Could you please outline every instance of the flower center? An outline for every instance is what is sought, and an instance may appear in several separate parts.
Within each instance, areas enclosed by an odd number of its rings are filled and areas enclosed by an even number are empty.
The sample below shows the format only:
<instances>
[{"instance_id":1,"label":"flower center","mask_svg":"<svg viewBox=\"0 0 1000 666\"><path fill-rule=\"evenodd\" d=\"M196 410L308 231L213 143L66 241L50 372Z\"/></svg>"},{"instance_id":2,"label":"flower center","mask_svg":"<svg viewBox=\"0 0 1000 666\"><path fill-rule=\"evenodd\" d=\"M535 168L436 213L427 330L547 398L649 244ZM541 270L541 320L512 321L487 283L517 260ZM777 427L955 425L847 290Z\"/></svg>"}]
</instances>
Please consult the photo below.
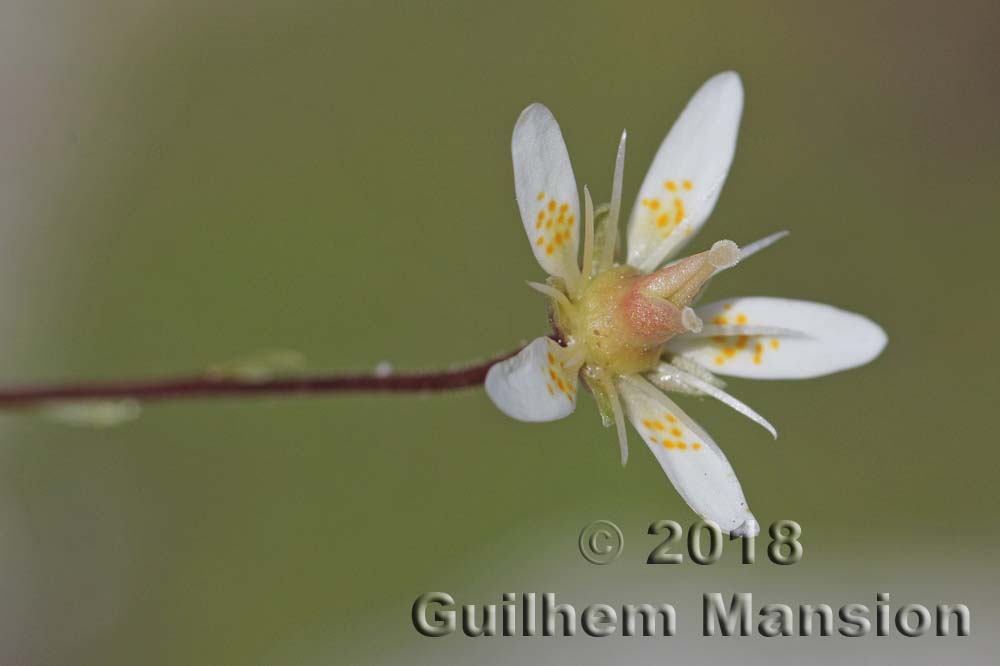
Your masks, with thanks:
<instances>
[{"instance_id":1,"label":"flower center","mask_svg":"<svg viewBox=\"0 0 1000 666\"><path fill-rule=\"evenodd\" d=\"M609 377L649 371L658 363L666 341L681 333L700 330L701 322L689 306L715 271L734 265L739 257L739 248L730 241L719 241L708 251L687 258L647 275L632 266L615 266L590 278L575 299L558 302L554 308L554 323L568 346L578 347L590 374L597 374Z\"/></svg>"}]
</instances>

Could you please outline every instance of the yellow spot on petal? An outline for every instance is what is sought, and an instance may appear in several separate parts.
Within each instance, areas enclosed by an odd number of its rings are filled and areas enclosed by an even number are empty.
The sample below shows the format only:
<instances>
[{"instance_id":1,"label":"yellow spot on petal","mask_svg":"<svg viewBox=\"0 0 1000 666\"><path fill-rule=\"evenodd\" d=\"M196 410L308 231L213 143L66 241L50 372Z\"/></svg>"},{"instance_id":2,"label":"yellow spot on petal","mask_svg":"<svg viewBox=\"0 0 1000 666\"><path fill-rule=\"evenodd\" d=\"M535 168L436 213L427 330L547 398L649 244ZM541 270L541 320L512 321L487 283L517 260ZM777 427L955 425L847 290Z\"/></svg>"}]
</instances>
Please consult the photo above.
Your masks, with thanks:
<instances>
[{"instance_id":1,"label":"yellow spot on petal","mask_svg":"<svg viewBox=\"0 0 1000 666\"><path fill-rule=\"evenodd\" d=\"M652 443L658 443L658 439L655 437L650 437L649 440Z\"/></svg>"},{"instance_id":2,"label":"yellow spot on petal","mask_svg":"<svg viewBox=\"0 0 1000 666\"><path fill-rule=\"evenodd\" d=\"M661 422L657 421L653 421L652 423L652 427L653 429L661 431L665 429L665 427Z\"/></svg>"},{"instance_id":3,"label":"yellow spot on petal","mask_svg":"<svg viewBox=\"0 0 1000 666\"><path fill-rule=\"evenodd\" d=\"M719 315L712 320L714 324L723 325L728 324L728 320L726 316Z\"/></svg>"},{"instance_id":4,"label":"yellow spot on petal","mask_svg":"<svg viewBox=\"0 0 1000 666\"><path fill-rule=\"evenodd\" d=\"M737 340L736 347L741 350L746 348L749 340L749 336L745 335L740 335Z\"/></svg>"},{"instance_id":5,"label":"yellow spot on petal","mask_svg":"<svg viewBox=\"0 0 1000 666\"><path fill-rule=\"evenodd\" d=\"M537 239L536 241L536 245L540 246L544 244L544 235L540 235Z\"/></svg>"},{"instance_id":6,"label":"yellow spot on petal","mask_svg":"<svg viewBox=\"0 0 1000 666\"><path fill-rule=\"evenodd\" d=\"M741 313L742 314L738 314L736 320L738 324L743 325L747 323L747 319L746 315Z\"/></svg>"},{"instance_id":7,"label":"yellow spot on petal","mask_svg":"<svg viewBox=\"0 0 1000 666\"><path fill-rule=\"evenodd\" d=\"M732 358L736 353L736 349L731 347L727 347L723 349L723 354L727 357Z\"/></svg>"},{"instance_id":8,"label":"yellow spot on petal","mask_svg":"<svg viewBox=\"0 0 1000 666\"><path fill-rule=\"evenodd\" d=\"M552 244L549 244L546 248L546 254L551 255L554 253L554 248Z\"/></svg>"},{"instance_id":9,"label":"yellow spot on petal","mask_svg":"<svg viewBox=\"0 0 1000 666\"><path fill-rule=\"evenodd\" d=\"M550 351L547 355L547 357L549 364L554 364L555 362L555 358L554 356Z\"/></svg>"},{"instance_id":10,"label":"yellow spot on petal","mask_svg":"<svg viewBox=\"0 0 1000 666\"><path fill-rule=\"evenodd\" d=\"M686 443L682 441L678 441L680 442L677 442L677 447L682 450L686 449L687 447Z\"/></svg>"},{"instance_id":11,"label":"yellow spot on petal","mask_svg":"<svg viewBox=\"0 0 1000 666\"><path fill-rule=\"evenodd\" d=\"M554 212L556 209L556 203L554 199L551 199L548 205L548 208L549 212Z\"/></svg>"},{"instance_id":12,"label":"yellow spot on petal","mask_svg":"<svg viewBox=\"0 0 1000 666\"><path fill-rule=\"evenodd\" d=\"M648 420L644 419L643 421L642 419L642 424L646 427L651 429L653 426L652 422Z\"/></svg>"},{"instance_id":13,"label":"yellow spot on petal","mask_svg":"<svg viewBox=\"0 0 1000 666\"><path fill-rule=\"evenodd\" d=\"M662 228L666 227L669 221L669 217L667 213L662 213L658 218L656 223L658 227Z\"/></svg>"},{"instance_id":14,"label":"yellow spot on petal","mask_svg":"<svg viewBox=\"0 0 1000 666\"><path fill-rule=\"evenodd\" d=\"M682 431L678 428L672 428L670 433L676 437L681 437L682 435Z\"/></svg>"},{"instance_id":15,"label":"yellow spot on petal","mask_svg":"<svg viewBox=\"0 0 1000 666\"><path fill-rule=\"evenodd\" d=\"M562 379L557 377L556 381L560 391L565 392L566 390L566 386Z\"/></svg>"},{"instance_id":16,"label":"yellow spot on petal","mask_svg":"<svg viewBox=\"0 0 1000 666\"><path fill-rule=\"evenodd\" d=\"M755 346L755 354L759 355L763 353L764 349L764 347L762 343L758 342Z\"/></svg>"},{"instance_id":17,"label":"yellow spot on petal","mask_svg":"<svg viewBox=\"0 0 1000 666\"><path fill-rule=\"evenodd\" d=\"M770 345L773 349L777 350L778 349L780 345L780 341L777 339L773 339L770 341Z\"/></svg>"},{"instance_id":18,"label":"yellow spot on petal","mask_svg":"<svg viewBox=\"0 0 1000 666\"><path fill-rule=\"evenodd\" d=\"M549 375L552 380L553 381L557 381L557 377L556 373L552 370L550 368L549 373Z\"/></svg>"},{"instance_id":19,"label":"yellow spot on petal","mask_svg":"<svg viewBox=\"0 0 1000 666\"><path fill-rule=\"evenodd\" d=\"M762 360L762 356L759 354L755 354L754 358L753 360L755 364L761 364Z\"/></svg>"},{"instance_id":20,"label":"yellow spot on petal","mask_svg":"<svg viewBox=\"0 0 1000 666\"><path fill-rule=\"evenodd\" d=\"M540 201L544 200L545 196L545 193L543 192L539 192L539 193L537 196L537 200Z\"/></svg>"},{"instance_id":21,"label":"yellow spot on petal","mask_svg":"<svg viewBox=\"0 0 1000 666\"><path fill-rule=\"evenodd\" d=\"M567 219L567 223L570 225L574 224L575 220L575 216L574 215L570 215Z\"/></svg>"},{"instance_id":22,"label":"yellow spot on petal","mask_svg":"<svg viewBox=\"0 0 1000 666\"><path fill-rule=\"evenodd\" d=\"M563 203L559 208L560 214L564 214L568 211L569 207L567 203Z\"/></svg>"},{"instance_id":23,"label":"yellow spot on petal","mask_svg":"<svg viewBox=\"0 0 1000 666\"><path fill-rule=\"evenodd\" d=\"M546 386L550 395L554 397L554 390L552 386L552 385L547 383Z\"/></svg>"},{"instance_id":24,"label":"yellow spot on petal","mask_svg":"<svg viewBox=\"0 0 1000 666\"><path fill-rule=\"evenodd\" d=\"M715 363L720 366L724 364L726 359L722 356L717 356L715 359Z\"/></svg>"},{"instance_id":25,"label":"yellow spot on petal","mask_svg":"<svg viewBox=\"0 0 1000 666\"><path fill-rule=\"evenodd\" d=\"M683 203L680 198L674 198L675 218L675 224L679 224L683 220L685 216L685 212Z\"/></svg>"},{"instance_id":26,"label":"yellow spot on petal","mask_svg":"<svg viewBox=\"0 0 1000 666\"><path fill-rule=\"evenodd\" d=\"M664 440L663 443L664 447L668 449L672 449L676 447L673 441L668 440Z\"/></svg>"},{"instance_id":27,"label":"yellow spot on petal","mask_svg":"<svg viewBox=\"0 0 1000 666\"><path fill-rule=\"evenodd\" d=\"M678 420L677 419L676 417L671 414L667 413L665 419L672 424L676 424Z\"/></svg>"},{"instance_id":28,"label":"yellow spot on petal","mask_svg":"<svg viewBox=\"0 0 1000 666\"><path fill-rule=\"evenodd\" d=\"M682 184L683 188L686 190L691 190L692 188L692 182L689 180L684 180Z\"/></svg>"},{"instance_id":29,"label":"yellow spot on petal","mask_svg":"<svg viewBox=\"0 0 1000 666\"><path fill-rule=\"evenodd\" d=\"M699 443L693 443L692 445L692 449L697 450L701 448L701 444Z\"/></svg>"},{"instance_id":30,"label":"yellow spot on petal","mask_svg":"<svg viewBox=\"0 0 1000 666\"><path fill-rule=\"evenodd\" d=\"M673 181L666 181L664 185L669 191L674 192L677 190L677 186L675 182Z\"/></svg>"}]
</instances>

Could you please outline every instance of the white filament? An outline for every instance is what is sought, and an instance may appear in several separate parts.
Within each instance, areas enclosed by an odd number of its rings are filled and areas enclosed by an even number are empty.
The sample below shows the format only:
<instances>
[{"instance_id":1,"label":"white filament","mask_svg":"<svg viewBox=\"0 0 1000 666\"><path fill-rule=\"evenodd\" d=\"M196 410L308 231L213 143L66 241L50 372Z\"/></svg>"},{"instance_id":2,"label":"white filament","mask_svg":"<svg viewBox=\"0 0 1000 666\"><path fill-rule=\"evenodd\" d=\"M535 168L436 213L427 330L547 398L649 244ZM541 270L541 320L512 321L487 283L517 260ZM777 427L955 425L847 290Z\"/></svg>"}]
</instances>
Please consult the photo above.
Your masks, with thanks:
<instances>
[{"instance_id":1,"label":"white filament","mask_svg":"<svg viewBox=\"0 0 1000 666\"><path fill-rule=\"evenodd\" d=\"M775 233L753 242L740 249L740 260L743 260L764 249L775 243L785 237L789 235L790 231L784 230Z\"/></svg>"},{"instance_id":2,"label":"white filament","mask_svg":"<svg viewBox=\"0 0 1000 666\"><path fill-rule=\"evenodd\" d=\"M526 284L533 289L554 299L561 305L567 308L571 307L570 302L566 295L559 290L549 285L531 281L526 281Z\"/></svg>"},{"instance_id":3,"label":"white filament","mask_svg":"<svg viewBox=\"0 0 1000 666\"><path fill-rule=\"evenodd\" d=\"M617 153L613 178L612 193L610 208L610 219L609 224L611 229L617 230L620 213L623 182L623 173L627 132L623 129Z\"/></svg>"},{"instance_id":4,"label":"white filament","mask_svg":"<svg viewBox=\"0 0 1000 666\"><path fill-rule=\"evenodd\" d=\"M703 326L699 331L692 331L682 334L687 337L698 338L722 336L726 337L739 336L763 336L786 337L809 337L805 334L796 330L779 327L754 325L719 325L711 324Z\"/></svg>"},{"instance_id":5,"label":"white filament","mask_svg":"<svg viewBox=\"0 0 1000 666\"><path fill-rule=\"evenodd\" d=\"M674 379L678 379L696 389L720 401L751 420L757 423L770 432L773 437L777 440L777 433L774 427L761 415L741 401L717 387L692 374L687 373L670 364L661 364L656 371L665 374L672 374Z\"/></svg>"},{"instance_id":6,"label":"white filament","mask_svg":"<svg viewBox=\"0 0 1000 666\"><path fill-rule=\"evenodd\" d=\"M617 389L612 385L608 383L608 391L615 422L620 449L621 463L623 466L627 463L629 452L626 426L626 422L619 395Z\"/></svg>"},{"instance_id":7,"label":"white filament","mask_svg":"<svg viewBox=\"0 0 1000 666\"><path fill-rule=\"evenodd\" d=\"M584 189L585 217L584 244L582 266L582 284L584 284L592 278L593 270L593 261L595 237L593 201L588 187L585 184Z\"/></svg>"}]
</instances>

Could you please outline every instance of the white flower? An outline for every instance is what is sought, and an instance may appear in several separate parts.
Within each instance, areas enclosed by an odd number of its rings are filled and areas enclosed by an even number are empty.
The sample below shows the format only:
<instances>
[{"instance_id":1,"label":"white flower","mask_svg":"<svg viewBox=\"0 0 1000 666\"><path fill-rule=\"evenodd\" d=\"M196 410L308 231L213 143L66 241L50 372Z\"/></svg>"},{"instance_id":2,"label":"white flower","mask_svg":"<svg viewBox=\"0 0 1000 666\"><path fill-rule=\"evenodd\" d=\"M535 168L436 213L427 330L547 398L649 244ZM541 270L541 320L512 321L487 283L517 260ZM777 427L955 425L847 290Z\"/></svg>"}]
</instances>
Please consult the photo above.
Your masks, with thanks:
<instances>
[{"instance_id":1,"label":"white flower","mask_svg":"<svg viewBox=\"0 0 1000 666\"><path fill-rule=\"evenodd\" d=\"M743 89L737 74L728 71L711 78L693 97L661 145L641 186L628 223L626 264L614 264L623 173L625 133L618 148L610 204L595 210L585 187L583 216L569 157L558 125L548 108L535 103L523 111L514 129L512 143L516 195L525 229L538 262L550 276L546 284L528 283L548 296L553 336L537 338L515 356L492 367L485 381L488 395L503 412L521 421L549 421L565 417L574 410L580 379L595 397L606 426L617 425L623 465L627 459L626 416L645 441L680 494L694 511L729 533L748 536L760 531L730 463L713 440L662 391L715 397L775 433L768 421L727 393L714 373L762 379L796 379L822 375L868 363L880 353L888 339L880 327L865 317L822 304L769 297L739 298L691 308L708 279L784 236L784 231L740 249L732 241L718 241L710 250L680 260L670 261L705 223L719 195L733 157L743 103ZM582 259L578 262L581 218L584 223Z\"/></svg>"}]
</instances>

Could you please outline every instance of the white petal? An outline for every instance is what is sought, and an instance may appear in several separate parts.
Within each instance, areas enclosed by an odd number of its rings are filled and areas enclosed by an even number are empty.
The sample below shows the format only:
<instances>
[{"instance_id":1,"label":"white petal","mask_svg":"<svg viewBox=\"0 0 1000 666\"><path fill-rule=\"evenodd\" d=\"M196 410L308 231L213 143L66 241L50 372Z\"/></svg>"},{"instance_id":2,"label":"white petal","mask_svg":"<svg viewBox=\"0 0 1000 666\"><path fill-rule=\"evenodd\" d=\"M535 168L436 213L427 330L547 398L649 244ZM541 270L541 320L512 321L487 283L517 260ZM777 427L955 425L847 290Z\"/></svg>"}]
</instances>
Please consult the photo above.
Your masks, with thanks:
<instances>
[{"instance_id":1,"label":"white petal","mask_svg":"<svg viewBox=\"0 0 1000 666\"><path fill-rule=\"evenodd\" d=\"M633 374L619 379L619 388L629 419L647 444L679 493L692 509L704 518L716 522L725 533L753 531L756 522L749 508L738 480L726 457L711 438L673 402L646 380Z\"/></svg>"},{"instance_id":2,"label":"white petal","mask_svg":"<svg viewBox=\"0 0 1000 666\"><path fill-rule=\"evenodd\" d=\"M737 331L746 324L745 335L705 338L681 336L671 341L668 348L711 369L714 373L761 379L793 379L815 377L855 367L869 362L878 356L887 343L887 336L881 327L866 317L823 304L806 301L764 297L749 297L716 302L695 309L706 323L725 326L727 331ZM759 326L795 331L794 335L751 335Z\"/></svg>"},{"instance_id":3,"label":"white petal","mask_svg":"<svg viewBox=\"0 0 1000 666\"><path fill-rule=\"evenodd\" d=\"M642 185L632 210L628 228L628 264L649 272L677 253L705 222L714 207L733 159L743 103L743 91L739 76L733 72L725 72L712 78L697 91L661 145Z\"/></svg>"},{"instance_id":4,"label":"white petal","mask_svg":"<svg viewBox=\"0 0 1000 666\"><path fill-rule=\"evenodd\" d=\"M557 122L546 106L536 103L526 108L519 117L513 132L512 147L516 197L524 226L536 258L543 269L551 275L562 277L570 286L574 285L580 275L577 256L580 217L578 192L567 150Z\"/></svg>"},{"instance_id":5,"label":"white petal","mask_svg":"<svg viewBox=\"0 0 1000 666\"><path fill-rule=\"evenodd\" d=\"M513 357L492 366L488 372L485 382L486 392L497 407L507 415L522 421L533 422L550 421L564 418L574 411L577 392L579 360L574 359L572 352L547 337L540 337L533 341Z\"/></svg>"}]
</instances>

